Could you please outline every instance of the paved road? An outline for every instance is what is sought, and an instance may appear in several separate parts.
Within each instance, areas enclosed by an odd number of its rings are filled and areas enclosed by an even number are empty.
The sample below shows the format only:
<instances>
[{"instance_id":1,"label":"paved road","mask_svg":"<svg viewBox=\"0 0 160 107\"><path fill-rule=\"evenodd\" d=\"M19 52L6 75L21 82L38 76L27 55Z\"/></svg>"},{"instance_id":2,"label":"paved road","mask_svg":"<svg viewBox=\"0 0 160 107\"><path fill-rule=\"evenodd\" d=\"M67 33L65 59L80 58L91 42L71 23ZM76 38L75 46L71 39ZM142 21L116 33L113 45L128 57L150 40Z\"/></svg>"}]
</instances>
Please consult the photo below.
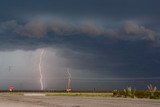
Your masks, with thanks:
<instances>
[{"instance_id":1,"label":"paved road","mask_svg":"<svg viewBox=\"0 0 160 107\"><path fill-rule=\"evenodd\" d=\"M5 95L0 95L0 107L160 107L160 100L141 99L133 99L115 98L97 97L76 97L58 96L25 96Z\"/></svg>"}]
</instances>

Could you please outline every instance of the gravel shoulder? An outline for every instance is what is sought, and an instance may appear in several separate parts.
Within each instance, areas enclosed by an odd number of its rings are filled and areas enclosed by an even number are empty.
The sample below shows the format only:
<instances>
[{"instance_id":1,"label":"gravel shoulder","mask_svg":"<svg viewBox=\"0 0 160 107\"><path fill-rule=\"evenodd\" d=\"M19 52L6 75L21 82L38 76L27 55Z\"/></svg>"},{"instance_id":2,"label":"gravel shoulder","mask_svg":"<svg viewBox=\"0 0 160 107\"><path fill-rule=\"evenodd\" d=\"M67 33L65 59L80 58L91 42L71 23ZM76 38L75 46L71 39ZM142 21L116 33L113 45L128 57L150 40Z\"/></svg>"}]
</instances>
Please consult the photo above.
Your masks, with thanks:
<instances>
[{"instance_id":1,"label":"gravel shoulder","mask_svg":"<svg viewBox=\"0 0 160 107\"><path fill-rule=\"evenodd\" d=\"M77 96L79 97L63 96L25 96L13 95L9 95L5 94L7 95L0 95L0 107L156 107L160 106L160 100L142 99L135 99L119 98L101 97L85 97Z\"/></svg>"}]
</instances>

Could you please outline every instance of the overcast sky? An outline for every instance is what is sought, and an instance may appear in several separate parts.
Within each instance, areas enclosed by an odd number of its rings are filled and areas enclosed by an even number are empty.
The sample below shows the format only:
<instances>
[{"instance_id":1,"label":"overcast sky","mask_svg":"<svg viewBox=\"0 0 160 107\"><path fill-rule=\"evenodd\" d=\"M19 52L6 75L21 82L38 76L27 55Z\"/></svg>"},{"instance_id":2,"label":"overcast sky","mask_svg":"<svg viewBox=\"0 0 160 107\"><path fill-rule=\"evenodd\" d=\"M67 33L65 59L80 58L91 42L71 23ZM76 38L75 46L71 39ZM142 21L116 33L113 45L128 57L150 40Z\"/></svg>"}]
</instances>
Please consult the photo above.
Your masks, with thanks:
<instances>
[{"instance_id":1,"label":"overcast sky","mask_svg":"<svg viewBox=\"0 0 160 107\"><path fill-rule=\"evenodd\" d=\"M100 89L121 89L130 86L141 89L146 89L147 84L152 84L160 88L160 84L158 83L160 80L160 13L160 0L0 0L0 89L6 89L12 85L19 89L40 89L38 65L41 50L45 50L42 60L42 70L44 78L43 81L45 85L45 89L66 89L67 77L66 69L69 68L72 75L72 89L94 89L92 88Z\"/></svg>"}]
</instances>

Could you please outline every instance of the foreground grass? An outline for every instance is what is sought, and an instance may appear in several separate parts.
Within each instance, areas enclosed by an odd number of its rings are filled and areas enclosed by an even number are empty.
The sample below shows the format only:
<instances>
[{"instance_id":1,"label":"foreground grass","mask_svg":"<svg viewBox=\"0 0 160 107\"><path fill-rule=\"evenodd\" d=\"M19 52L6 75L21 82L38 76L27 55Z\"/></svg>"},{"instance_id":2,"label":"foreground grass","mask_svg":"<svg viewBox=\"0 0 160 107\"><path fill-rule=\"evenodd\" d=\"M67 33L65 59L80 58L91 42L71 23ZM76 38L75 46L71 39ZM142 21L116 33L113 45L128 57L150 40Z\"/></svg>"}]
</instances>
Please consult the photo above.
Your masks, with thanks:
<instances>
[{"instance_id":1,"label":"foreground grass","mask_svg":"<svg viewBox=\"0 0 160 107\"><path fill-rule=\"evenodd\" d=\"M12 96L19 95L17 96L22 96L26 93L44 93L46 97L47 96L78 96L93 97L112 97L113 95L113 93L109 92L111 93L107 92L2 92L4 93L0 93L0 97L2 95Z\"/></svg>"},{"instance_id":2,"label":"foreground grass","mask_svg":"<svg viewBox=\"0 0 160 107\"><path fill-rule=\"evenodd\" d=\"M79 96L92 97L112 97L113 95L113 93L97 93L89 92L85 93L81 92L83 93L79 92L72 92L66 93L68 92L63 92L61 93L46 93L46 96Z\"/></svg>"}]
</instances>

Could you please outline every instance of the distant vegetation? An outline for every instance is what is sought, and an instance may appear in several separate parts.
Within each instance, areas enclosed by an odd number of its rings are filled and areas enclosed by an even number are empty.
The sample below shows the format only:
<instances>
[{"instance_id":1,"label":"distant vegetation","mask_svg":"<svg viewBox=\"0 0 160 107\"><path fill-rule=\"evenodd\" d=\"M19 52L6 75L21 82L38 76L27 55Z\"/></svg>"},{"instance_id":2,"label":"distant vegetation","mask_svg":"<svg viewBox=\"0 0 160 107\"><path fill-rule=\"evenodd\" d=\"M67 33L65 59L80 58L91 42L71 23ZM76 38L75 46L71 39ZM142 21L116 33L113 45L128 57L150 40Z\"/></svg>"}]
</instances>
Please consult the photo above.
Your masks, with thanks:
<instances>
[{"instance_id":1,"label":"distant vegetation","mask_svg":"<svg viewBox=\"0 0 160 107\"><path fill-rule=\"evenodd\" d=\"M42 91L38 90L13 90L13 92L9 92L8 90L0 90L0 93L6 93L12 95L23 95L25 93L45 93L46 96L78 96L95 97L115 97L132 98L145 98L156 99L160 99L160 91L156 89L158 88L157 87L150 84L151 85L148 85L146 90L138 90L131 88L133 87L128 87L125 89L121 90L105 91L76 91L67 92L64 90L59 91L51 90L46 90Z\"/></svg>"},{"instance_id":2,"label":"distant vegetation","mask_svg":"<svg viewBox=\"0 0 160 107\"><path fill-rule=\"evenodd\" d=\"M152 86L151 84L147 86L147 90L139 90L133 89L130 87L125 88L127 89L121 90L114 90L113 93L113 97L118 97L133 98L145 98L156 99L160 99L160 91L157 90L156 86Z\"/></svg>"}]
</instances>

